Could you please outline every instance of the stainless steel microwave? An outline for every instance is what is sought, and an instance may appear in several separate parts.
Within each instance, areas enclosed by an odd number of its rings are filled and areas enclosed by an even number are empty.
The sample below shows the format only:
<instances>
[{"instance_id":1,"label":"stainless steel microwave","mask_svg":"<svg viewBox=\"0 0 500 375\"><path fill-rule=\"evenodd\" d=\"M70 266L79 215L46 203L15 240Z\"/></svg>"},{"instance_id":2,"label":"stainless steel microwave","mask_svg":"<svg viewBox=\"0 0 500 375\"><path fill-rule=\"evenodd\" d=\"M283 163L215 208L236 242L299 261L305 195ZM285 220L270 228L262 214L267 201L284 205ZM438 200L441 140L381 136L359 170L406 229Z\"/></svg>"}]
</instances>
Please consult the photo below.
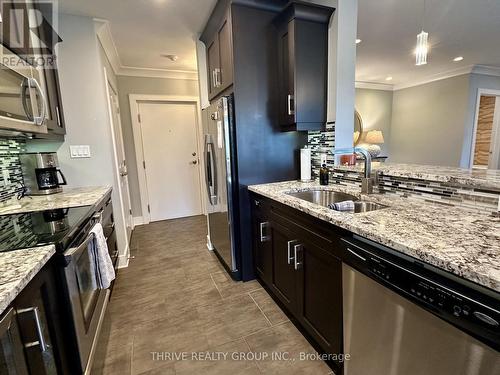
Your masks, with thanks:
<instances>
[{"instance_id":1,"label":"stainless steel microwave","mask_svg":"<svg viewBox=\"0 0 500 375\"><path fill-rule=\"evenodd\" d=\"M26 134L35 133L47 133L47 127L46 123L47 113L47 104L44 92L40 84L41 80L38 71L4 46L0 45L0 131L12 131Z\"/></svg>"}]
</instances>

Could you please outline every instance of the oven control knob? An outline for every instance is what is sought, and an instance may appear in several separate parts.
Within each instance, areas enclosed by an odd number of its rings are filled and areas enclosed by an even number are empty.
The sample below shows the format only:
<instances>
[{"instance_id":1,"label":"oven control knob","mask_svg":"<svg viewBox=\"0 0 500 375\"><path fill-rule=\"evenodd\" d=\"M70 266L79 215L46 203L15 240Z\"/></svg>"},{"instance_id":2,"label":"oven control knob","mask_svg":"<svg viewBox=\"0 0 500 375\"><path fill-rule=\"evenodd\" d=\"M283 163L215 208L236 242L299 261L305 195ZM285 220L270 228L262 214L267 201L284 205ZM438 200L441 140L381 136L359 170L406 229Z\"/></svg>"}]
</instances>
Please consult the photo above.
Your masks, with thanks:
<instances>
[{"instance_id":1,"label":"oven control knob","mask_svg":"<svg viewBox=\"0 0 500 375\"><path fill-rule=\"evenodd\" d=\"M462 311L461 307L457 305L456 304L453 308L454 314L455 316L459 316Z\"/></svg>"}]
</instances>

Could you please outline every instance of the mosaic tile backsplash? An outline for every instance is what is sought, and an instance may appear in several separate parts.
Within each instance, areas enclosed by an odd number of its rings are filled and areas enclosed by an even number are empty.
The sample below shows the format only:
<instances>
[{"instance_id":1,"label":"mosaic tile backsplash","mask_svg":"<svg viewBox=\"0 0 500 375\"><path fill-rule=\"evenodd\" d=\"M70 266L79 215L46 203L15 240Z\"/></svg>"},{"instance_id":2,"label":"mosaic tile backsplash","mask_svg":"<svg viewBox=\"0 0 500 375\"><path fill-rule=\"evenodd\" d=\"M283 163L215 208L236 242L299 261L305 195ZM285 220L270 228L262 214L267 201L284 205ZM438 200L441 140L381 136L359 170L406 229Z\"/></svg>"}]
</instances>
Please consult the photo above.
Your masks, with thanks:
<instances>
[{"instance_id":1,"label":"mosaic tile backsplash","mask_svg":"<svg viewBox=\"0 0 500 375\"><path fill-rule=\"evenodd\" d=\"M23 180L19 156L20 153L26 152L26 143L24 139L1 138L0 139L0 204L15 196ZM7 180L5 180L5 175L4 171L7 171L9 176Z\"/></svg>"},{"instance_id":2,"label":"mosaic tile backsplash","mask_svg":"<svg viewBox=\"0 0 500 375\"><path fill-rule=\"evenodd\" d=\"M308 147L311 148L311 154L312 176L314 178L319 176L319 170L321 166L321 154L327 153L327 166L331 168L334 166L334 157L332 153L333 149L335 145L335 124L326 124L326 131L320 131L308 132Z\"/></svg>"},{"instance_id":3,"label":"mosaic tile backsplash","mask_svg":"<svg viewBox=\"0 0 500 375\"><path fill-rule=\"evenodd\" d=\"M382 174L378 176L377 192L385 194L391 194L414 199L419 199L448 206L458 206L477 211L498 214L498 204L500 197L499 192L463 186L459 186L451 184L404 177L388 176ZM332 184L355 184L361 186L361 174L356 172L333 169L330 176Z\"/></svg>"}]
</instances>

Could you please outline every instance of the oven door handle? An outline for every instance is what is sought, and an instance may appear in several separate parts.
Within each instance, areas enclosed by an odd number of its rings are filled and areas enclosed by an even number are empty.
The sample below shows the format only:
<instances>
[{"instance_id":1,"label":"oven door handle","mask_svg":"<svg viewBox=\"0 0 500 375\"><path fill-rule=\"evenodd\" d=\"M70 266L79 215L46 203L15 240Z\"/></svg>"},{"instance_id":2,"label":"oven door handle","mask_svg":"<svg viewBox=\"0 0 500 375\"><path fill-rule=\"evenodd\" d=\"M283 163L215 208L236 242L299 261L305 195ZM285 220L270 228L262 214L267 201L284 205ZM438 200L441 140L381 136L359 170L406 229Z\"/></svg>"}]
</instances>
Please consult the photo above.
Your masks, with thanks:
<instances>
[{"instance_id":1,"label":"oven door handle","mask_svg":"<svg viewBox=\"0 0 500 375\"><path fill-rule=\"evenodd\" d=\"M71 263L72 257L73 259L76 255L77 254L83 252L87 247L90 242L94 239L95 235L91 232L87 237L79 246L71 248L64 252L63 256L64 256L65 261L65 265L67 266Z\"/></svg>"}]
</instances>

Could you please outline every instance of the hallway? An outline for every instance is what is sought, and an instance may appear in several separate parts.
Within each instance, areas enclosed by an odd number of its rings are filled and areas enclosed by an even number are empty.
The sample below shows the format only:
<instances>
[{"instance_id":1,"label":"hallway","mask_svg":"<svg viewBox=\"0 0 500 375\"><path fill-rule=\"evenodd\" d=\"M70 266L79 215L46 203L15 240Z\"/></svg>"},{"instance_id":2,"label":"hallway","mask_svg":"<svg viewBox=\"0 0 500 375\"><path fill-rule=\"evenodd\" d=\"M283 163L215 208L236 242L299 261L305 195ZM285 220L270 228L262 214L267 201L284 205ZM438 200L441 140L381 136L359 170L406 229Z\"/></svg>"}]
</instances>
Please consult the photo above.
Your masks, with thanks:
<instances>
[{"instance_id":1,"label":"hallway","mask_svg":"<svg viewBox=\"0 0 500 375\"><path fill-rule=\"evenodd\" d=\"M314 353L314 350L282 312L257 281L238 283L231 280L216 258L206 247L206 220L203 215L189 218L157 222L135 228L132 238L132 258L128 268L120 270L109 306L98 353L102 356L95 363L105 363L91 373L110 375L228 374L248 375L261 374L331 374L331 370L320 360L299 360L299 353ZM220 360L192 360L192 352L210 353L219 356ZM271 360L271 354L287 352L290 360ZM249 352L256 358L250 358Z\"/></svg>"}]
</instances>

